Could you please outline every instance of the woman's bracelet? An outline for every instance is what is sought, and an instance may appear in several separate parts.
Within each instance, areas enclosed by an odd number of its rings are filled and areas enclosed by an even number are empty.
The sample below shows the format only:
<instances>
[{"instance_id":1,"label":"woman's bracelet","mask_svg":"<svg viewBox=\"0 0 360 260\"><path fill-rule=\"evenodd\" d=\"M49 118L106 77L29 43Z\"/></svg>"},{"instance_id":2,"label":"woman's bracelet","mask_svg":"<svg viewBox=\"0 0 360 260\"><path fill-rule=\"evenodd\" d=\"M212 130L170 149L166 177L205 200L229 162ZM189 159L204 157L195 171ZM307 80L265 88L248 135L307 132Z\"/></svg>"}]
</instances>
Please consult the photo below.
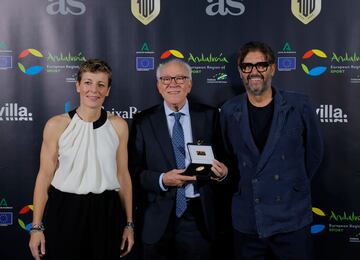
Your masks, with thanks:
<instances>
[{"instance_id":1,"label":"woman's bracelet","mask_svg":"<svg viewBox=\"0 0 360 260\"><path fill-rule=\"evenodd\" d=\"M38 232L43 232L45 229L44 225L42 223L40 224L33 224L30 229L29 233Z\"/></svg>"},{"instance_id":2,"label":"woman's bracelet","mask_svg":"<svg viewBox=\"0 0 360 260\"><path fill-rule=\"evenodd\" d=\"M132 221L128 221L125 226L124 228L126 229L130 229L133 230L134 228L134 223Z\"/></svg>"}]
</instances>

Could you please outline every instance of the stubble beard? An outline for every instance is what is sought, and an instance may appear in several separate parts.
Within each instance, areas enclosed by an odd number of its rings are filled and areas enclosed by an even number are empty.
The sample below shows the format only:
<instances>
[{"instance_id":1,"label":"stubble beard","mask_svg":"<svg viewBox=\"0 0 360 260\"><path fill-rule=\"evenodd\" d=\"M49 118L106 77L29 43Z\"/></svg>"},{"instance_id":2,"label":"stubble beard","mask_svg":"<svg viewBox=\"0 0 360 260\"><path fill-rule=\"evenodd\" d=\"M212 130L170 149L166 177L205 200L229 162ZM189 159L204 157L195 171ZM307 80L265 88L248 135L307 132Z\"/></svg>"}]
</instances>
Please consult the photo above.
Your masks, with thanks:
<instances>
[{"instance_id":1,"label":"stubble beard","mask_svg":"<svg viewBox=\"0 0 360 260\"><path fill-rule=\"evenodd\" d=\"M270 80L265 82L264 80L264 76L260 74L258 75L250 75L248 76L246 82L244 79L244 84L246 91L250 94L254 96L260 96L269 89L271 85L271 81ZM261 86L257 88L258 87L252 87L249 83L249 82L251 78L261 78L261 79L263 82Z\"/></svg>"}]
</instances>

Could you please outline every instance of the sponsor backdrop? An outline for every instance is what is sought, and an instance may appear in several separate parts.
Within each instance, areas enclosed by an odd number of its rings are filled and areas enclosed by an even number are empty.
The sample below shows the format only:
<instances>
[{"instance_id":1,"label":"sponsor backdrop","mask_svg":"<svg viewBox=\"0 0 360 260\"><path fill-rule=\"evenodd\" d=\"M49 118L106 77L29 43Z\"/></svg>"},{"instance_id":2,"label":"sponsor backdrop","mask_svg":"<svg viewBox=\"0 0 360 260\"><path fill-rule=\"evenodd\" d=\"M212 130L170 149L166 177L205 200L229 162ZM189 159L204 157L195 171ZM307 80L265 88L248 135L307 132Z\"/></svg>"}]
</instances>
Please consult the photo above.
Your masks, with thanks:
<instances>
[{"instance_id":1,"label":"sponsor backdrop","mask_svg":"<svg viewBox=\"0 0 360 260\"><path fill-rule=\"evenodd\" d=\"M114 77L110 96L104 106L106 110L127 120L130 126L134 114L159 102L160 98L156 89L155 68L162 60L172 57L183 59L193 67L193 87L191 99L218 107L227 99L243 91L235 63L235 55L240 45L251 40L265 41L272 46L277 55L277 71L274 82L277 87L306 93L310 96L322 127L325 145L325 158L318 174L313 179L313 204L314 222L312 228L316 259L357 259L360 248L360 168L359 164L360 116L358 101L360 97L360 19L358 19L359 1L311 0L262 1L246 0L102 0L2 0L0 10L0 237L0 259L31 259L27 244L32 212L32 194L39 163L39 155L43 126L49 117L75 108L78 104L78 96L75 91L75 74L81 62L91 57L103 58L113 67Z\"/></svg>"}]
</instances>

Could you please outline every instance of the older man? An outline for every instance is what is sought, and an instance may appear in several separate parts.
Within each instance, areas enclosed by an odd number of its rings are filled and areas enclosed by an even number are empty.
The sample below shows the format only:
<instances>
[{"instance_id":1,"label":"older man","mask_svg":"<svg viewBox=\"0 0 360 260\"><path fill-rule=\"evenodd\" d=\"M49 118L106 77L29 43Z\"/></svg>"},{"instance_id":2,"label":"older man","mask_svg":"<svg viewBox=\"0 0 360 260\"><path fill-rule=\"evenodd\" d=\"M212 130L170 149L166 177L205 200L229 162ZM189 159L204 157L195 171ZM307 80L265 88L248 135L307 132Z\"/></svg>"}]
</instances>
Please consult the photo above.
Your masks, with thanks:
<instances>
[{"instance_id":1,"label":"older man","mask_svg":"<svg viewBox=\"0 0 360 260\"><path fill-rule=\"evenodd\" d=\"M190 162L186 144L200 141L207 144L213 144L215 136L218 113L216 109L207 106L191 103L186 99L192 88L191 67L182 60L174 59L160 65L157 70L157 88L164 101L160 104L142 112L134 118L129 144L130 160L130 168L146 198L144 209L142 238L144 243L144 259L211 259L211 242L215 235L215 198L213 186L217 179L223 178L227 173L227 167L215 159L211 169L217 177L207 181L196 181L196 177L184 175L184 170Z\"/></svg>"},{"instance_id":2,"label":"older man","mask_svg":"<svg viewBox=\"0 0 360 260\"><path fill-rule=\"evenodd\" d=\"M319 167L323 153L323 149L318 120L306 96L302 94L280 90L272 86L272 79L275 73L275 59L273 51L267 44L259 42L250 42L241 47L237 60L239 72L247 92L230 100L223 105L220 116L224 143L227 150L233 159L235 171L230 173L237 183L232 198L232 220L234 232L234 246L236 259L266 259L275 255L276 259L311 259L311 237L309 224L312 220L312 214L310 188L310 180Z\"/></svg>"}]
</instances>

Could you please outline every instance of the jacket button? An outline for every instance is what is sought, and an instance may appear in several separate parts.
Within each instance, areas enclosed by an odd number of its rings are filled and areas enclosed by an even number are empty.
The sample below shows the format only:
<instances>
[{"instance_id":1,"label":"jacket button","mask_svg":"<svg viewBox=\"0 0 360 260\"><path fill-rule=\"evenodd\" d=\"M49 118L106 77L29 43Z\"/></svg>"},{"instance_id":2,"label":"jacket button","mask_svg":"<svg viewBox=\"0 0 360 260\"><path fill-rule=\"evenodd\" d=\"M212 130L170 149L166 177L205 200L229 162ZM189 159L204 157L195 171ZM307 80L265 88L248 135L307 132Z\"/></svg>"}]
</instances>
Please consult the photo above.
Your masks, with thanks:
<instances>
[{"instance_id":1,"label":"jacket button","mask_svg":"<svg viewBox=\"0 0 360 260\"><path fill-rule=\"evenodd\" d=\"M254 198L254 202L257 204L260 203L260 198L256 198L255 200Z\"/></svg>"},{"instance_id":2,"label":"jacket button","mask_svg":"<svg viewBox=\"0 0 360 260\"><path fill-rule=\"evenodd\" d=\"M280 178L278 174L276 174L275 176L274 174L274 179L276 180L280 180L278 179Z\"/></svg>"},{"instance_id":3,"label":"jacket button","mask_svg":"<svg viewBox=\"0 0 360 260\"><path fill-rule=\"evenodd\" d=\"M252 178L252 183L257 183L258 181L257 177L256 179L255 177L253 180Z\"/></svg>"},{"instance_id":4,"label":"jacket button","mask_svg":"<svg viewBox=\"0 0 360 260\"><path fill-rule=\"evenodd\" d=\"M281 197L280 196L276 196L276 202L280 202L281 201Z\"/></svg>"},{"instance_id":5,"label":"jacket button","mask_svg":"<svg viewBox=\"0 0 360 260\"><path fill-rule=\"evenodd\" d=\"M286 158L284 154L282 154L281 157L282 160L285 160Z\"/></svg>"},{"instance_id":6,"label":"jacket button","mask_svg":"<svg viewBox=\"0 0 360 260\"><path fill-rule=\"evenodd\" d=\"M244 160L242 164L244 168L245 166L246 168L246 164L247 165L245 161Z\"/></svg>"}]
</instances>

